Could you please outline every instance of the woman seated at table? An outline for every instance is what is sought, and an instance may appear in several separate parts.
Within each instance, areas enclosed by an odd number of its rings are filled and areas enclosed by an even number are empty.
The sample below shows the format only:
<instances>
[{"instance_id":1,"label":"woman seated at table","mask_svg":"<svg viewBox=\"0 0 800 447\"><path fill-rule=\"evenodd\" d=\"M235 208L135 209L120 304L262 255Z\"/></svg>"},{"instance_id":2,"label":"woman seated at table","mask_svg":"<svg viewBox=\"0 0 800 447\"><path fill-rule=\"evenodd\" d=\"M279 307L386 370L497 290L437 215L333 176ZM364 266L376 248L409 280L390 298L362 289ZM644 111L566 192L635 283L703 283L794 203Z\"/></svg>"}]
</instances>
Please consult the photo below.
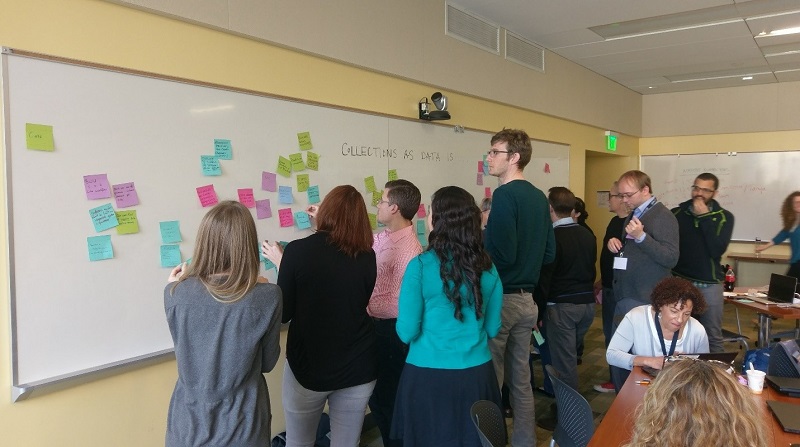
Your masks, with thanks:
<instances>
[{"instance_id":1,"label":"woman seated at table","mask_svg":"<svg viewBox=\"0 0 800 447\"><path fill-rule=\"evenodd\" d=\"M669 364L648 389L638 409L632 439L626 447L672 447L695 446L762 447L767 445L764 434L765 430L762 410L747 388L739 384L734 376L712 362L685 359Z\"/></svg>"},{"instance_id":2,"label":"woman seated at table","mask_svg":"<svg viewBox=\"0 0 800 447\"><path fill-rule=\"evenodd\" d=\"M616 330L608 346L606 355L608 364L631 371L634 366L648 366L660 370L665 356L681 353L709 353L708 337L704 328L691 314L703 312L707 304L701 292L687 280L675 277L670 277L658 282L651 295L651 305L638 306L627 313Z\"/></svg>"}]
</instances>

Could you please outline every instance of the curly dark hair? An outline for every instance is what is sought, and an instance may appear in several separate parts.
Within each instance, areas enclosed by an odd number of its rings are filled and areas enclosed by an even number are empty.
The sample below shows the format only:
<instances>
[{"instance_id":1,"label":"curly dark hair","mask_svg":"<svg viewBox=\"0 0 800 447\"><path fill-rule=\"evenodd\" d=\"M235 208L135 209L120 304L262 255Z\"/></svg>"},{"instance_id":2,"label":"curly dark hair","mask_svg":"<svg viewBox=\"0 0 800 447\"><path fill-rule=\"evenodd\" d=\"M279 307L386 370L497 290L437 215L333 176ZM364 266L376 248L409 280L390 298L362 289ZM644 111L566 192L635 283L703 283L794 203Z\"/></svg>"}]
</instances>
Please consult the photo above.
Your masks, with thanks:
<instances>
[{"instance_id":1,"label":"curly dark hair","mask_svg":"<svg viewBox=\"0 0 800 447\"><path fill-rule=\"evenodd\" d=\"M706 308L706 302L702 292L690 282L682 278L676 277L669 277L662 280L655 286L651 295L651 303L657 310L666 305L678 304L678 308L681 309L685 306L687 301L691 301L693 306L692 313L699 314L704 312Z\"/></svg>"},{"instance_id":2,"label":"curly dark hair","mask_svg":"<svg viewBox=\"0 0 800 447\"><path fill-rule=\"evenodd\" d=\"M429 236L429 246L427 250L433 250L440 262L440 275L442 279L446 296L455 308L454 317L463 322L462 308L474 304L477 319L481 319L483 302L480 284L482 272L491 269L491 260L483 245L480 211L472 195L464 189L454 186L448 186L435 191L431 204L432 215L431 220L433 228ZM462 296L462 286L473 293L474 301L468 296Z\"/></svg>"}]
</instances>

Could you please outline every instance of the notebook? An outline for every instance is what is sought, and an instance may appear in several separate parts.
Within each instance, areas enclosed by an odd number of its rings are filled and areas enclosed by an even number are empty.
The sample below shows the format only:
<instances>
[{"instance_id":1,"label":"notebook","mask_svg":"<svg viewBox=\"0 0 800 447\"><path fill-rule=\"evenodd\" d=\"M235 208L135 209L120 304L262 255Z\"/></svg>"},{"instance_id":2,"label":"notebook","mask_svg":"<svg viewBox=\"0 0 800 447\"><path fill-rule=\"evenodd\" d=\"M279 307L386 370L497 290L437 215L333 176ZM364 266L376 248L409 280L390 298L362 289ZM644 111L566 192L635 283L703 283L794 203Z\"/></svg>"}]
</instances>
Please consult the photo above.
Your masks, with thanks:
<instances>
[{"instance_id":1,"label":"notebook","mask_svg":"<svg viewBox=\"0 0 800 447\"><path fill-rule=\"evenodd\" d=\"M772 273L766 298L747 296L747 299L763 304L768 305L791 304L794 297L796 286L797 288L797 279L798 278Z\"/></svg>"},{"instance_id":2,"label":"notebook","mask_svg":"<svg viewBox=\"0 0 800 447\"><path fill-rule=\"evenodd\" d=\"M782 393L794 397L800 397L800 378L788 377L782 377L767 375L766 379L770 386Z\"/></svg>"},{"instance_id":3,"label":"notebook","mask_svg":"<svg viewBox=\"0 0 800 447\"><path fill-rule=\"evenodd\" d=\"M775 401L769 400L766 402L785 432L796 433L800 433L800 404L794 403Z\"/></svg>"},{"instance_id":4,"label":"notebook","mask_svg":"<svg viewBox=\"0 0 800 447\"><path fill-rule=\"evenodd\" d=\"M726 365L732 365L738 354L738 352L724 352L720 353L685 354L680 354L665 358L665 364L681 358L693 358L706 361L711 360L717 361L725 364ZM652 377L656 377L661 370L653 368L644 365L641 369Z\"/></svg>"}]
</instances>

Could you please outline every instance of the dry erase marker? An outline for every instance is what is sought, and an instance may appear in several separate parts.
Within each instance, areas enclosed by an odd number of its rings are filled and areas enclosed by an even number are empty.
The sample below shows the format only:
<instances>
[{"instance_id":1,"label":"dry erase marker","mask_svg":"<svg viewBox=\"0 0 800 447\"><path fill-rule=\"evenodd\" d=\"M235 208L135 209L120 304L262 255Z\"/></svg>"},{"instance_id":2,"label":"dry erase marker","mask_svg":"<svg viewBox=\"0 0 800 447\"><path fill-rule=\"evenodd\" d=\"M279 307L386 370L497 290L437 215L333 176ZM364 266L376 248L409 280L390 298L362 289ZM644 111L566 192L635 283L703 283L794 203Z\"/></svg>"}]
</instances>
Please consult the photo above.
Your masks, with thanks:
<instances>
[{"instance_id":1,"label":"dry erase marker","mask_svg":"<svg viewBox=\"0 0 800 447\"><path fill-rule=\"evenodd\" d=\"M635 383L640 385L649 386L651 382L649 379L644 379L646 380L637 380Z\"/></svg>"}]
</instances>

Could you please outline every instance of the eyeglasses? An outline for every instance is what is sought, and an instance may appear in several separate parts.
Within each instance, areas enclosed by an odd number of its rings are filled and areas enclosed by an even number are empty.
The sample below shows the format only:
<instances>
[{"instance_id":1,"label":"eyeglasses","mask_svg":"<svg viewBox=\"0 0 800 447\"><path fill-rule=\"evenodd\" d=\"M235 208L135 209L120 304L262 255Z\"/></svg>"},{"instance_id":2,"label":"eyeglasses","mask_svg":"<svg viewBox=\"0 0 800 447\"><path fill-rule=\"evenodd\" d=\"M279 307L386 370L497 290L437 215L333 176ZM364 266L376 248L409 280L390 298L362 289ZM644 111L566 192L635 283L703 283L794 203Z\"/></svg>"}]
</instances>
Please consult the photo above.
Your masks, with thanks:
<instances>
[{"instance_id":1,"label":"eyeglasses","mask_svg":"<svg viewBox=\"0 0 800 447\"><path fill-rule=\"evenodd\" d=\"M693 185L690 187L693 192L701 192L704 194L712 194L716 191L706 188L702 188L695 185Z\"/></svg>"},{"instance_id":2,"label":"eyeglasses","mask_svg":"<svg viewBox=\"0 0 800 447\"><path fill-rule=\"evenodd\" d=\"M504 151L496 150L492 149L487 152L487 157L495 157L500 153L512 153L512 151Z\"/></svg>"},{"instance_id":3,"label":"eyeglasses","mask_svg":"<svg viewBox=\"0 0 800 447\"><path fill-rule=\"evenodd\" d=\"M612 198L617 198L621 199L622 197L622 195L620 194L609 194L609 199Z\"/></svg>"},{"instance_id":4,"label":"eyeglasses","mask_svg":"<svg viewBox=\"0 0 800 447\"><path fill-rule=\"evenodd\" d=\"M621 193L619 194L620 198L625 198L629 199L633 196L639 193L642 189L640 189L634 192L625 193Z\"/></svg>"},{"instance_id":5,"label":"eyeglasses","mask_svg":"<svg viewBox=\"0 0 800 447\"><path fill-rule=\"evenodd\" d=\"M386 204L390 205L393 204L389 201L385 200L379 200L381 201L377 202L375 206L378 207L382 204L386 203Z\"/></svg>"}]
</instances>

